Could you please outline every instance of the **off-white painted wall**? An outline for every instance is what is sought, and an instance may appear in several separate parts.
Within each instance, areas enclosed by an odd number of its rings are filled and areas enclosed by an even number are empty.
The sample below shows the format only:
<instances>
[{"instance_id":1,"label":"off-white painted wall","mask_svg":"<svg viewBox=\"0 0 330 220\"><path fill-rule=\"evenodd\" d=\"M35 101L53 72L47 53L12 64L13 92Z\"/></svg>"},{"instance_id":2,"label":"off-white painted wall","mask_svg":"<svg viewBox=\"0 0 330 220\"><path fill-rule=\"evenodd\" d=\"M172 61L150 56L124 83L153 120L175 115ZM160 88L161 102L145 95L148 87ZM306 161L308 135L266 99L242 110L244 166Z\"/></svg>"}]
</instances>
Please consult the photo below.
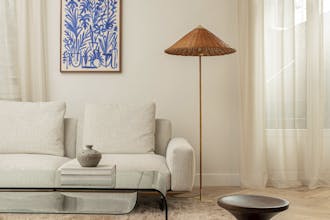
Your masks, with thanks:
<instances>
[{"instance_id":1,"label":"off-white painted wall","mask_svg":"<svg viewBox=\"0 0 330 220\"><path fill-rule=\"evenodd\" d=\"M220 37L234 48L238 46L237 0L123 0L122 29L122 74L63 74L59 73L60 1L49 0L48 14L49 62L48 96L49 100L62 100L67 102L67 116L82 118L85 103L143 102L152 100L157 103L157 117L170 119L173 123L174 135L186 137L194 146L198 156L198 57L183 57L166 55L163 51L186 33L201 24ZM238 185L239 159L239 87L238 58L237 53L229 56L203 58L204 102L204 162L205 184L210 185Z\"/></svg>"}]
</instances>

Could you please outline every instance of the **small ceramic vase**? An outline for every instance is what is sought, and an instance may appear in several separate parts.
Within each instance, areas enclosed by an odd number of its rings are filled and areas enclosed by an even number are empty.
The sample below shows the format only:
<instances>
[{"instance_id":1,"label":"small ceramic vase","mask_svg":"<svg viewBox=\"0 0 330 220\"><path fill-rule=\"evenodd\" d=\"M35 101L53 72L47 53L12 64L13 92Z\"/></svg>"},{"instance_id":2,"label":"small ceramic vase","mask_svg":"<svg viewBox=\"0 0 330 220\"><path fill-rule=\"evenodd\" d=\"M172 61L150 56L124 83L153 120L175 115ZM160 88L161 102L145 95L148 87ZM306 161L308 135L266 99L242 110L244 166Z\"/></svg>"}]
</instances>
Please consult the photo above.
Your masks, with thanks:
<instances>
[{"instance_id":1,"label":"small ceramic vase","mask_svg":"<svg viewBox=\"0 0 330 220\"><path fill-rule=\"evenodd\" d=\"M93 145L86 145L84 150L78 155L77 159L82 167L96 167L100 161L102 156L103 155L99 152L93 149Z\"/></svg>"}]
</instances>

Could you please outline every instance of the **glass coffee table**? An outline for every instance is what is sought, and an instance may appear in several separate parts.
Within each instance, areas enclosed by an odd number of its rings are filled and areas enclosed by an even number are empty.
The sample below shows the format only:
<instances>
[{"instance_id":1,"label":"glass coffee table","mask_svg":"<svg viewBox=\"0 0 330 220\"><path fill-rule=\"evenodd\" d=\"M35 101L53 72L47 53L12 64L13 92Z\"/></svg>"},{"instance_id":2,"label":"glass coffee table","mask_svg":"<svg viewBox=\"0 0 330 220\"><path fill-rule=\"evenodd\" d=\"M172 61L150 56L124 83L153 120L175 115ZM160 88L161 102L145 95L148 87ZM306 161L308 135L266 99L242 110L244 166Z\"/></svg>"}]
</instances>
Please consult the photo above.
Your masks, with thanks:
<instances>
[{"instance_id":1,"label":"glass coffee table","mask_svg":"<svg viewBox=\"0 0 330 220\"><path fill-rule=\"evenodd\" d=\"M136 204L138 196L138 192L157 192L160 196L159 204L161 210L165 212L165 219L168 219L168 210L166 196L168 185L167 187L166 175L157 171L117 171L115 183L111 186L71 186L49 187L36 186L34 187L0 187L0 213L32 213L85 214L126 214L131 212L134 208Z\"/></svg>"}]
</instances>

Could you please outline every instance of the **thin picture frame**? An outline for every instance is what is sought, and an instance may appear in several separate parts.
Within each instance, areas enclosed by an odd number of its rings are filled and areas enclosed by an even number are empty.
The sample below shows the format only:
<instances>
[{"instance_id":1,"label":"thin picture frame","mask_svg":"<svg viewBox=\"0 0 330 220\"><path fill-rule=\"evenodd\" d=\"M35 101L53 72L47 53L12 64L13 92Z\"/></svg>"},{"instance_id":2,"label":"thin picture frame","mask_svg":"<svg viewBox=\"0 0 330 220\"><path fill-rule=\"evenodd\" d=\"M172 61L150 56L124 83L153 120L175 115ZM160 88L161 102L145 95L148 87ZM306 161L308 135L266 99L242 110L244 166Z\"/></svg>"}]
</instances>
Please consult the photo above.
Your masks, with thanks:
<instances>
[{"instance_id":1,"label":"thin picture frame","mask_svg":"<svg viewBox=\"0 0 330 220\"><path fill-rule=\"evenodd\" d=\"M122 65L122 14L122 0L60 0L61 7L60 16L60 62L59 67L61 73L121 73Z\"/></svg>"}]
</instances>

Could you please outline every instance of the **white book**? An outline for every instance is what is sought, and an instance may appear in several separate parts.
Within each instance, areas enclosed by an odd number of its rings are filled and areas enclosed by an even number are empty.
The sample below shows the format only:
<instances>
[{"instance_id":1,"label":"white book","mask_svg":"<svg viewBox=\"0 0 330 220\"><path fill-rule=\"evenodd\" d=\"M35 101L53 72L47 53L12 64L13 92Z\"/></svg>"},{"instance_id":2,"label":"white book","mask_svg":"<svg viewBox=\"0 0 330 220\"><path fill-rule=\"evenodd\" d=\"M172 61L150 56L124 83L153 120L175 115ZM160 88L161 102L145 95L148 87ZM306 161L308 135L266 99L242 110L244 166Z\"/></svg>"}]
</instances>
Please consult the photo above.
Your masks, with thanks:
<instances>
[{"instance_id":1,"label":"white book","mask_svg":"<svg viewBox=\"0 0 330 220\"><path fill-rule=\"evenodd\" d=\"M76 185L83 186L114 186L115 184L115 175L98 175L100 176L92 175L93 176L87 175L61 175L61 185L67 185L65 186L72 185L78 186Z\"/></svg>"},{"instance_id":2,"label":"white book","mask_svg":"<svg viewBox=\"0 0 330 220\"><path fill-rule=\"evenodd\" d=\"M91 175L89 176L97 175L95 176L104 175L113 175L111 174L115 173L115 165L112 169L108 169L104 170L100 169L62 169L61 171L61 175Z\"/></svg>"}]
</instances>

